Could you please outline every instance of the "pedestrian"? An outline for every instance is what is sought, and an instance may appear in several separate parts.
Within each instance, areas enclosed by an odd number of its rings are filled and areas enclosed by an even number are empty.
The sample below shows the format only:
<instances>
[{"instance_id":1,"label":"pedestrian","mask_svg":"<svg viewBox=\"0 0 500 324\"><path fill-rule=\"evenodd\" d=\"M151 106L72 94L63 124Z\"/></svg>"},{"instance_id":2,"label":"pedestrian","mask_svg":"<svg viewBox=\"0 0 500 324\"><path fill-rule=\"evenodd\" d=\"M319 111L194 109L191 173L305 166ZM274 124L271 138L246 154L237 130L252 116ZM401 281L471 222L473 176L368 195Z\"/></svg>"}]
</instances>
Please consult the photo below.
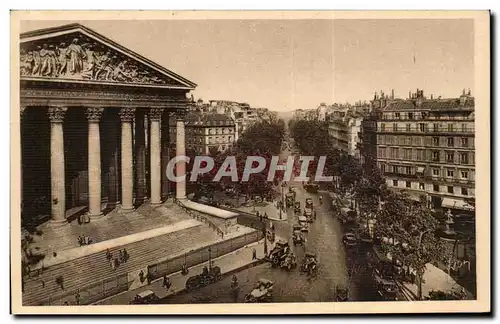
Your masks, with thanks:
<instances>
[{"instance_id":1,"label":"pedestrian","mask_svg":"<svg viewBox=\"0 0 500 324\"><path fill-rule=\"evenodd\" d=\"M112 258L112 254L109 249L109 247L106 251L106 257L109 262Z\"/></svg>"},{"instance_id":2,"label":"pedestrian","mask_svg":"<svg viewBox=\"0 0 500 324\"><path fill-rule=\"evenodd\" d=\"M41 280L42 288L45 288L45 281L43 279Z\"/></svg>"},{"instance_id":3,"label":"pedestrian","mask_svg":"<svg viewBox=\"0 0 500 324\"><path fill-rule=\"evenodd\" d=\"M78 236L77 241L79 246L82 246L83 242L82 237L80 236Z\"/></svg>"},{"instance_id":4,"label":"pedestrian","mask_svg":"<svg viewBox=\"0 0 500 324\"><path fill-rule=\"evenodd\" d=\"M77 294L75 296L75 301L77 305L80 305L80 295L78 291Z\"/></svg>"},{"instance_id":5,"label":"pedestrian","mask_svg":"<svg viewBox=\"0 0 500 324\"><path fill-rule=\"evenodd\" d=\"M112 270L115 270L116 266L115 259L111 259L109 260Z\"/></svg>"},{"instance_id":6,"label":"pedestrian","mask_svg":"<svg viewBox=\"0 0 500 324\"><path fill-rule=\"evenodd\" d=\"M257 253L255 248L253 248L252 253L252 260L256 260L257 258Z\"/></svg>"},{"instance_id":7,"label":"pedestrian","mask_svg":"<svg viewBox=\"0 0 500 324\"><path fill-rule=\"evenodd\" d=\"M163 276L163 287L169 289L167 288L168 284L168 278L166 274Z\"/></svg>"},{"instance_id":8,"label":"pedestrian","mask_svg":"<svg viewBox=\"0 0 500 324\"><path fill-rule=\"evenodd\" d=\"M171 287L172 285L172 283L171 278L167 277L166 280L165 286L168 291Z\"/></svg>"},{"instance_id":9,"label":"pedestrian","mask_svg":"<svg viewBox=\"0 0 500 324\"><path fill-rule=\"evenodd\" d=\"M119 258L122 263L124 262L124 256L122 250L119 250Z\"/></svg>"},{"instance_id":10,"label":"pedestrian","mask_svg":"<svg viewBox=\"0 0 500 324\"><path fill-rule=\"evenodd\" d=\"M129 255L127 252L127 251L125 248L123 249L124 261L127 262L130 256Z\"/></svg>"}]
</instances>

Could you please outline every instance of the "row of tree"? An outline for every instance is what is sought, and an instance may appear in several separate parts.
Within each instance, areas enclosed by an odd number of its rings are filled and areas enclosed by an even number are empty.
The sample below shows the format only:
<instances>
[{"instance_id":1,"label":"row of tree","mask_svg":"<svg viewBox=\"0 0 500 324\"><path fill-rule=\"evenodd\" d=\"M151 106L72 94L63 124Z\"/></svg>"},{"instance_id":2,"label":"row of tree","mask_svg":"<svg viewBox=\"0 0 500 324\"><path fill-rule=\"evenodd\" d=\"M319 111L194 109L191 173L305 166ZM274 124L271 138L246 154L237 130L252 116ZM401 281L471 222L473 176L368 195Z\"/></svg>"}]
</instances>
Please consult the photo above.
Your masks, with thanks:
<instances>
[{"instance_id":1,"label":"row of tree","mask_svg":"<svg viewBox=\"0 0 500 324\"><path fill-rule=\"evenodd\" d=\"M224 152L220 152L216 150L211 150L210 154L214 161L214 168L209 172L199 176L194 186L194 190L203 193L226 191L234 192L238 195L249 196L259 196L264 197L269 194L272 189L273 183L267 180L271 160L273 156L279 155L282 145L285 133L285 122L281 119L272 119L268 121L260 121L253 124L244 132L240 136L234 146ZM266 166L263 171L250 175L248 181L241 181L247 160L249 156L265 158ZM218 181L213 181L219 170L229 171L228 161L234 158L238 177L235 180L228 176L223 177ZM187 156L194 155L191 159L192 162L187 165L187 172L190 173L193 167L195 152L187 152ZM257 162L254 162L252 167L257 167Z\"/></svg>"},{"instance_id":2,"label":"row of tree","mask_svg":"<svg viewBox=\"0 0 500 324\"><path fill-rule=\"evenodd\" d=\"M434 218L428 205L425 201L416 201L403 192L392 191L387 188L385 179L380 171L375 165L369 164L362 165L359 160L336 149L328 134L327 124L319 121L293 120L289 124L291 136L302 154L327 157L325 174L334 176L334 183L330 186L343 198L353 199L357 208L360 231L370 231L369 223L373 224L373 231L369 233L373 237L383 238L381 246L385 253L390 253L393 259L398 261L415 272L418 286L418 297L422 299L422 277L426 268L426 264L439 261L443 258L443 245L436 235L438 221Z\"/></svg>"}]
</instances>

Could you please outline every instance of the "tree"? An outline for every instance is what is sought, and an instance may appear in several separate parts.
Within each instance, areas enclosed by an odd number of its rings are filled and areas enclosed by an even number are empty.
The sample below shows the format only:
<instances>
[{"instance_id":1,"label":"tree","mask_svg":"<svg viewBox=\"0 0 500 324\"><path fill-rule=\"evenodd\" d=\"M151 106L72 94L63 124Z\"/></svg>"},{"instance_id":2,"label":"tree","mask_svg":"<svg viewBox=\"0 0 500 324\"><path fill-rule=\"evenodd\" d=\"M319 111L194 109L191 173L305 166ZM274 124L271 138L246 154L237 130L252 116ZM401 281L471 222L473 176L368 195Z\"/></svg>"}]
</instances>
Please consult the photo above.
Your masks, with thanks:
<instances>
[{"instance_id":1,"label":"tree","mask_svg":"<svg viewBox=\"0 0 500 324\"><path fill-rule=\"evenodd\" d=\"M411 200L408 195L402 193L390 192L386 200L377 214L375 228L375 235L388 240L382 240L382 246L385 252L390 253L393 259L398 261L416 272L418 291L418 298L422 300L422 278L428 263L436 262L441 259L441 252L444 248L442 243L435 233L438 225L437 220L433 217L429 208L424 204Z\"/></svg>"}]
</instances>

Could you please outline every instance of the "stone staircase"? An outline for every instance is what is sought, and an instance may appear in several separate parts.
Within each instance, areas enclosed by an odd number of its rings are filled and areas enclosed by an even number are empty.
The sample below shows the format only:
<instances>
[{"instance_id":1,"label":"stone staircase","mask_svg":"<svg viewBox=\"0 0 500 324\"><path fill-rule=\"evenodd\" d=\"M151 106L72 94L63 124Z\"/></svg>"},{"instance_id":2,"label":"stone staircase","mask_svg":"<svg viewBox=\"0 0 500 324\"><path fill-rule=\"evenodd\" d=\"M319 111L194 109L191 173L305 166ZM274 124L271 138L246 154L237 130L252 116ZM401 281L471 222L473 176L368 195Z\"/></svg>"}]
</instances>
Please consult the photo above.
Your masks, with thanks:
<instances>
[{"instance_id":1,"label":"stone staircase","mask_svg":"<svg viewBox=\"0 0 500 324\"><path fill-rule=\"evenodd\" d=\"M106 252L96 253L84 257L53 266L38 273L31 274L30 278L25 278L23 297L23 305L63 305L66 300L70 305L75 304L75 296L80 293L80 304L85 304L93 301L85 301L86 297L84 292L86 287L94 286L110 278L123 277L128 273L143 268L159 259L182 253L187 247L213 244L220 239L215 231L200 223L200 225L179 231L132 243L110 250L114 257L118 256L119 250L125 248L130 256L129 260L113 270L106 257ZM56 278L62 276L64 289L56 282Z\"/></svg>"}]
</instances>

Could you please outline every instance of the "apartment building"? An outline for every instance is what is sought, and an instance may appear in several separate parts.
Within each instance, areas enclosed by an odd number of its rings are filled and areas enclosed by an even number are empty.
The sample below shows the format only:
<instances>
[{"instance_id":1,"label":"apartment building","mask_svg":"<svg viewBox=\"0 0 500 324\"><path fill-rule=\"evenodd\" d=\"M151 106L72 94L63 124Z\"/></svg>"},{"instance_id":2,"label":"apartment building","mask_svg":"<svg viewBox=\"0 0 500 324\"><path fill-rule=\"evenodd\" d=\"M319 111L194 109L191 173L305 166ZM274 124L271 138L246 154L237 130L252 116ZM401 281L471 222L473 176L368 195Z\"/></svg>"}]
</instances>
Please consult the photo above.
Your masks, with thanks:
<instances>
[{"instance_id":1,"label":"apartment building","mask_svg":"<svg viewBox=\"0 0 500 324\"><path fill-rule=\"evenodd\" d=\"M225 114L209 113L188 113L185 117L185 126L186 150L192 150L198 154L209 154L211 149L214 149L218 151L224 151L232 147L235 141L235 124L234 120ZM170 141L171 145L175 145L176 141L176 134L175 127L170 127ZM170 123L175 126L175 121L171 119Z\"/></svg>"},{"instance_id":2,"label":"apartment building","mask_svg":"<svg viewBox=\"0 0 500 324\"><path fill-rule=\"evenodd\" d=\"M375 97L376 112L366 124L363 136L366 142L370 136L370 131L376 135L376 151L376 164L385 175L388 187L407 191L415 197L425 196L435 208L439 207L462 210L472 209L467 200L475 197L475 135L474 117L475 101L470 92L464 90L460 98L444 99L425 98L423 90L417 89L417 93L410 93L409 99L379 98Z\"/></svg>"}]
</instances>

